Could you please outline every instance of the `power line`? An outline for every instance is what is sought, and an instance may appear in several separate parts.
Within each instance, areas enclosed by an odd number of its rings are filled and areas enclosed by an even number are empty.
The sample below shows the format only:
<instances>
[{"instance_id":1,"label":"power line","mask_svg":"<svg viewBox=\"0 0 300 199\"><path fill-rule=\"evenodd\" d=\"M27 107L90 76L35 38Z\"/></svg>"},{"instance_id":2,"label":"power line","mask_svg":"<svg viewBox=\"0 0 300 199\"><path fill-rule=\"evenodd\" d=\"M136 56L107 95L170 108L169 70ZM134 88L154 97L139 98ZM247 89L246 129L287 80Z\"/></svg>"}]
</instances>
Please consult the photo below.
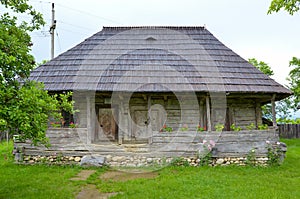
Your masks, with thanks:
<instances>
[{"instance_id":1,"label":"power line","mask_svg":"<svg viewBox=\"0 0 300 199\"><path fill-rule=\"evenodd\" d=\"M68 23L60 20L56 20L59 22L64 24L69 25L73 27L77 27L78 28L88 30L93 31L95 30L86 27L77 25L76 24Z\"/></svg>"},{"instance_id":2,"label":"power line","mask_svg":"<svg viewBox=\"0 0 300 199\"><path fill-rule=\"evenodd\" d=\"M56 31L57 39L58 43L57 41L59 49L61 51L62 51L61 48L60 38L57 30Z\"/></svg>"},{"instance_id":3,"label":"power line","mask_svg":"<svg viewBox=\"0 0 300 199\"><path fill-rule=\"evenodd\" d=\"M83 12L86 16L87 15L100 19L114 23L122 25L123 24L119 22L105 17L100 16L93 14L90 12L85 11L78 9L72 8L59 3L54 3L59 6L73 11L78 12L82 14ZM35 0L31 0L31 1L39 3L44 3L51 4L52 2L47 1Z\"/></svg>"},{"instance_id":4,"label":"power line","mask_svg":"<svg viewBox=\"0 0 300 199\"><path fill-rule=\"evenodd\" d=\"M90 13L82 10L72 8L58 3L59 4L56 4L60 6L68 9L71 10L81 13L81 14L84 13L87 15L89 15L93 17L99 18L104 20L118 24L122 24L121 25L123 24L114 20L103 17L96 15Z\"/></svg>"},{"instance_id":5,"label":"power line","mask_svg":"<svg viewBox=\"0 0 300 199\"><path fill-rule=\"evenodd\" d=\"M87 34L80 32L75 31L63 28L59 28L60 30L74 33L86 36Z\"/></svg>"}]
</instances>

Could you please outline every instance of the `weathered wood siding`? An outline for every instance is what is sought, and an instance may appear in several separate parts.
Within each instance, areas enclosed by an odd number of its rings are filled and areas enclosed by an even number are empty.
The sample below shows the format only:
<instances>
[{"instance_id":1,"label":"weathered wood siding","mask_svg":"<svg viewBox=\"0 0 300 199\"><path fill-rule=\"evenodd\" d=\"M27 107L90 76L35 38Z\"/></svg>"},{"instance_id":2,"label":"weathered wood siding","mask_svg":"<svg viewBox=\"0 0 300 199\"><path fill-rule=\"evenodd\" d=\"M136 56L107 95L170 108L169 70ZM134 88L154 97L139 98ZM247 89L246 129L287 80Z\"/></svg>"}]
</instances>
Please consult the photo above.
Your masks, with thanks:
<instances>
[{"instance_id":1,"label":"weathered wood siding","mask_svg":"<svg viewBox=\"0 0 300 199\"><path fill-rule=\"evenodd\" d=\"M171 93L135 93L129 96L125 93L119 93L117 99L118 103L113 105L115 110L118 127L116 135L116 140L120 143L128 141L146 140L152 137L153 131L159 131L165 123L175 131L179 129L184 125L188 126L190 130L195 130L199 123L203 127L207 127L208 123L206 102L205 99L206 95L201 93L196 96L190 93L181 93L177 94ZM218 94L210 95L209 101L212 130L215 130L216 124L223 124L226 130L230 130L230 125L234 124L244 130L253 123L256 127L262 123L260 103L254 98L246 98L242 96L228 97ZM90 93L75 93L76 106L80 111L76 116L75 121L78 122L80 127L88 128L90 142L97 142L104 138L100 125L98 121L99 115L99 109L102 107L111 107L109 100L113 94L107 92L99 93ZM90 108L87 107L87 100L89 100Z\"/></svg>"},{"instance_id":2,"label":"weathered wood siding","mask_svg":"<svg viewBox=\"0 0 300 199\"><path fill-rule=\"evenodd\" d=\"M257 156L266 156L267 150L267 145L266 141L269 141L274 144L275 142L279 141L278 131L272 130L268 130L262 131L254 130L252 131L243 131L235 132L231 131L215 132L188 132L166 133L158 133L153 136L152 141L152 146L151 146L153 150L162 154L179 154L183 156L196 155L199 150L203 150L203 140L209 141L213 140L216 144L212 152L213 157L244 157L253 149L255 150Z\"/></svg>"},{"instance_id":3,"label":"weathered wood siding","mask_svg":"<svg viewBox=\"0 0 300 199\"><path fill-rule=\"evenodd\" d=\"M279 126L278 124L279 130L279 134L281 138L286 138L290 139L295 138L300 138L300 124L280 124Z\"/></svg>"},{"instance_id":4,"label":"weathered wood siding","mask_svg":"<svg viewBox=\"0 0 300 199\"><path fill-rule=\"evenodd\" d=\"M51 155L60 153L64 155L81 156L88 154L111 155L137 155L153 157L161 157L196 156L199 150L203 150L203 140L209 141L213 140L216 144L212 153L213 157L244 157L248 154L250 150L255 149L257 156L265 156L267 151L267 140L273 143L277 142L279 140L278 131L273 130L263 131L255 130L251 131L227 132L229 131L217 132L191 132L193 131L167 133L155 132L152 138L152 142L148 144L126 145L127 144L120 145L110 142L104 142L96 144L88 144L86 128L80 128L76 129L50 129L46 132L50 140L51 146L50 148L32 146L30 143L16 143L16 145L25 147L25 155Z\"/></svg>"},{"instance_id":5,"label":"weathered wood siding","mask_svg":"<svg viewBox=\"0 0 300 199\"><path fill-rule=\"evenodd\" d=\"M251 99L238 98L236 99L229 99L227 100L229 115L229 119L231 124L235 124L235 126L239 126L243 129L244 129L252 123L256 126L260 125L262 122L261 112L261 108L257 106L257 104L255 100Z\"/></svg>"}]
</instances>

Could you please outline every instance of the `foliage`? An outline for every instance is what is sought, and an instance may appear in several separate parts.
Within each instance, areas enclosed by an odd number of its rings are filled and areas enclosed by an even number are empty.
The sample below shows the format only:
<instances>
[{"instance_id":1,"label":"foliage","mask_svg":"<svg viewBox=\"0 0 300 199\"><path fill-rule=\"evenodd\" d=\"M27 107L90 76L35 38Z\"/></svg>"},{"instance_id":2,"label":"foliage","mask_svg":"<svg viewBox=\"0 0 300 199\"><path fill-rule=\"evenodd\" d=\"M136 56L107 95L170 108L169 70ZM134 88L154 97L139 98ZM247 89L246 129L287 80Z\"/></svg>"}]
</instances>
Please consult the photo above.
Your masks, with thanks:
<instances>
[{"instance_id":1,"label":"foliage","mask_svg":"<svg viewBox=\"0 0 300 199\"><path fill-rule=\"evenodd\" d=\"M234 125L236 124L232 124L230 127L231 130L236 131L240 131L243 129L241 127L237 126Z\"/></svg>"},{"instance_id":2,"label":"foliage","mask_svg":"<svg viewBox=\"0 0 300 199\"><path fill-rule=\"evenodd\" d=\"M212 140L211 140L208 142L207 140L203 140L202 145L203 143L202 147L203 145L203 151L199 150L198 155L199 160L200 158L199 166L205 166L210 164L212 160L212 151L215 146L215 142Z\"/></svg>"},{"instance_id":3,"label":"foliage","mask_svg":"<svg viewBox=\"0 0 300 199\"><path fill-rule=\"evenodd\" d=\"M44 25L42 15L34 10L31 6L27 4L27 0L21 0L17 1L9 0L1 0L1 4L11 10L10 14L6 13L2 14L0 18L0 132L8 132L11 134L19 134L22 140L28 139L32 140L33 144L47 144L48 140L45 136L49 116L55 118L61 118L60 110L72 111L74 102L67 101L73 93L62 94L58 96L51 96L44 90L44 86L40 83L33 82L28 80L31 71L36 65L33 57L30 53L32 44L29 32L37 29ZM20 22L16 17L11 15L21 13L25 14L31 19L29 23L24 21Z\"/></svg>"},{"instance_id":4,"label":"foliage","mask_svg":"<svg viewBox=\"0 0 300 199\"><path fill-rule=\"evenodd\" d=\"M180 129L180 131L188 131L188 129L189 129L187 124L184 124Z\"/></svg>"},{"instance_id":5,"label":"foliage","mask_svg":"<svg viewBox=\"0 0 300 199\"><path fill-rule=\"evenodd\" d=\"M276 166L280 165L281 161L281 156L283 155L280 146L280 142L277 142L273 145L270 141L266 141L267 145L267 152L268 162L267 160L268 165L272 166Z\"/></svg>"},{"instance_id":6,"label":"foliage","mask_svg":"<svg viewBox=\"0 0 300 199\"><path fill-rule=\"evenodd\" d=\"M258 61L254 58L250 58L249 60L248 58L249 63L250 63L254 66L259 70L265 74L269 76L275 75L274 74L274 72L268 64L262 61Z\"/></svg>"},{"instance_id":7,"label":"foliage","mask_svg":"<svg viewBox=\"0 0 300 199\"><path fill-rule=\"evenodd\" d=\"M50 96L43 90L42 85L37 83L31 82L27 82L17 91L13 89L1 90L0 92L3 100L0 104L1 109L0 114L1 118L5 121L5 124L0 126L1 131L9 130L10 134L19 134L21 140L30 139L35 144L39 143L46 144L48 140L45 135L45 132L47 128L48 119L48 115L55 117L59 117L57 106L56 99Z\"/></svg>"},{"instance_id":8,"label":"foliage","mask_svg":"<svg viewBox=\"0 0 300 199\"><path fill-rule=\"evenodd\" d=\"M275 104L276 116L278 119L283 120L292 116L292 112L295 111L295 108L293 104L293 100L294 96L290 96L290 97L284 99L276 102ZM270 103L263 106L262 105L262 110L263 116L267 119L272 120L272 107Z\"/></svg>"},{"instance_id":9,"label":"foliage","mask_svg":"<svg viewBox=\"0 0 300 199\"><path fill-rule=\"evenodd\" d=\"M274 12L278 12L282 9L286 10L290 15L292 15L296 12L299 11L300 4L300 0L272 0L272 1L269 7L268 14L270 14Z\"/></svg>"},{"instance_id":10,"label":"foliage","mask_svg":"<svg viewBox=\"0 0 300 199\"><path fill-rule=\"evenodd\" d=\"M268 125L266 124L261 124L259 125L258 126L258 130L267 130L268 129Z\"/></svg>"},{"instance_id":11,"label":"foliage","mask_svg":"<svg viewBox=\"0 0 300 199\"><path fill-rule=\"evenodd\" d=\"M175 157L177 158L173 158L170 163L170 166L181 166L186 167L190 166L189 163L185 158L181 157Z\"/></svg>"},{"instance_id":12,"label":"foliage","mask_svg":"<svg viewBox=\"0 0 300 199\"><path fill-rule=\"evenodd\" d=\"M215 130L219 132L223 130L224 129L224 125L222 124L216 124L215 126Z\"/></svg>"},{"instance_id":13,"label":"foliage","mask_svg":"<svg viewBox=\"0 0 300 199\"><path fill-rule=\"evenodd\" d=\"M52 122L50 123L51 127L55 128L59 128L63 126L62 125L60 122Z\"/></svg>"},{"instance_id":14,"label":"foliage","mask_svg":"<svg viewBox=\"0 0 300 199\"><path fill-rule=\"evenodd\" d=\"M276 102L276 107L275 105L277 116L277 118L281 118L281 119L290 117L293 110L294 112L295 110L295 105L292 104L294 96L291 96L280 101ZM254 58L252 58L248 60L249 62L266 75L271 76L275 74L269 65L262 61L258 61ZM270 103L263 106L262 105L262 109L263 117L264 117L271 120L272 118L272 107Z\"/></svg>"},{"instance_id":15,"label":"foliage","mask_svg":"<svg viewBox=\"0 0 300 199\"><path fill-rule=\"evenodd\" d=\"M71 122L70 121L69 127L72 128L77 128L78 126L78 124Z\"/></svg>"},{"instance_id":16,"label":"foliage","mask_svg":"<svg viewBox=\"0 0 300 199\"><path fill-rule=\"evenodd\" d=\"M277 118L277 123L280 124L300 124L300 118L294 119L289 119L285 118L283 119L279 118L278 120Z\"/></svg>"},{"instance_id":17,"label":"foliage","mask_svg":"<svg viewBox=\"0 0 300 199\"><path fill-rule=\"evenodd\" d=\"M292 106L295 111L300 102L300 59L295 57L294 56L290 62L289 61L289 66L292 67L291 71L289 72L289 76L287 79L289 82L289 88L293 91L294 95L293 102Z\"/></svg>"},{"instance_id":18,"label":"foliage","mask_svg":"<svg viewBox=\"0 0 300 199\"><path fill-rule=\"evenodd\" d=\"M160 132L172 132L173 130L173 128L168 126L165 124L164 124L162 128L161 127Z\"/></svg>"},{"instance_id":19,"label":"foliage","mask_svg":"<svg viewBox=\"0 0 300 199\"><path fill-rule=\"evenodd\" d=\"M246 126L246 129L249 130L254 130L256 128L254 124L254 123L249 124L251 125Z\"/></svg>"},{"instance_id":20,"label":"foliage","mask_svg":"<svg viewBox=\"0 0 300 199\"><path fill-rule=\"evenodd\" d=\"M256 165L256 151L255 149L251 149L248 153L246 159L245 163L247 164L245 165L254 166Z\"/></svg>"},{"instance_id":21,"label":"foliage","mask_svg":"<svg viewBox=\"0 0 300 199\"><path fill-rule=\"evenodd\" d=\"M202 132L207 130L206 126L201 127L201 125L198 125L196 129L197 132Z\"/></svg>"}]
</instances>

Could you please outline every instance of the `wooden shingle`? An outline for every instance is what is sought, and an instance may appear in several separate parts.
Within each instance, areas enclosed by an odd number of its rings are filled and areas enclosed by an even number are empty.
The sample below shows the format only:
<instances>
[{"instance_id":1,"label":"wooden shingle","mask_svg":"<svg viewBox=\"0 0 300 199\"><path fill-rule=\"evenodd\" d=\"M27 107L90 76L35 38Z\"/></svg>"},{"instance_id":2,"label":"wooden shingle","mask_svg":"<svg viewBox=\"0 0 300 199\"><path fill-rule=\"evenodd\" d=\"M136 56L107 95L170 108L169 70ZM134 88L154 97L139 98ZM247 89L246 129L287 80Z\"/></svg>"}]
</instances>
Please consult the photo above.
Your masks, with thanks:
<instances>
[{"instance_id":1,"label":"wooden shingle","mask_svg":"<svg viewBox=\"0 0 300 199\"><path fill-rule=\"evenodd\" d=\"M277 98L280 99L290 95L290 91L261 72L222 43L203 27L141 26L143 27L105 27L100 31L76 46L36 69L31 74L30 79L45 83L45 88L51 91L74 90L118 91L165 92L174 91L217 92L222 91L240 93L264 93L277 94Z\"/></svg>"}]
</instances>

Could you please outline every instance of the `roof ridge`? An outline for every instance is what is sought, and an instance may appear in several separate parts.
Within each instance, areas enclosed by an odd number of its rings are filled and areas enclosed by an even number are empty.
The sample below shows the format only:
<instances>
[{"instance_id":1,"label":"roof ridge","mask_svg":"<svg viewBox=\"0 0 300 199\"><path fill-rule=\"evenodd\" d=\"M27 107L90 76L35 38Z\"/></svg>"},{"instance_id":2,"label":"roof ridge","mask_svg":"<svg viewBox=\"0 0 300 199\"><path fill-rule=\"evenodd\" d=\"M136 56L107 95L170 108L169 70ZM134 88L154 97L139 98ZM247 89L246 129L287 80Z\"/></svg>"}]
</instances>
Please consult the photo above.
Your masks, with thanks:
<instances>
[{"instance_id":1,"label":"roof ridge","mask_svg":"<svg viewBox=\"0 0 300 199\"><path fill-rule=\"evenodd\" d=\"M114 30L119 30L136 29L167 29L184 30L191 30L198 29L202 30L206 29L205 26L103 26L103 30L113 29Z\"/></svg>"}]
</instances>

